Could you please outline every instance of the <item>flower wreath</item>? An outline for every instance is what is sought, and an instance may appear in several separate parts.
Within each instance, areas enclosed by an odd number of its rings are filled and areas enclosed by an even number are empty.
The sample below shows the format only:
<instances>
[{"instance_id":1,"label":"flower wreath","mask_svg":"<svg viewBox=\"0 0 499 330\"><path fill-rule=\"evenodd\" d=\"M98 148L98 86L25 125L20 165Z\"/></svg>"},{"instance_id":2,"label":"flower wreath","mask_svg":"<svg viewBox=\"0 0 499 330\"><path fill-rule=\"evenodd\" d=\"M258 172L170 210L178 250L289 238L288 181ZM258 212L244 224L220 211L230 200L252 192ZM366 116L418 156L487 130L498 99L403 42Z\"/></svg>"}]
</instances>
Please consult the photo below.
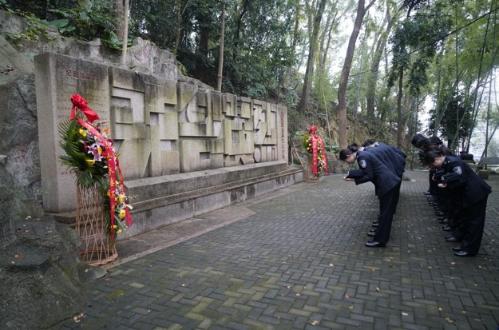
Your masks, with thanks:
<instances>
[{"instance_id":1,"label":"flower wreath","mask_svg":"<svg viewBox=\"0 0 499 330\"><path fill-rule=\"evenodd\" d=\"M132 224L131 212L132 208L127 197L122 173L119 165L119 161L111 140L99 126L92 123L100 118L88 105L86 100L78 94L74 94L71 98L73 106L68 120L61 123L59 129L61 140L61 146L65 153L59 159L76 175L76 182L80 187L89 188L96 186L103 195L108 217L108 231L110 236L114 237Z\"/></svg>"}]
</instances>

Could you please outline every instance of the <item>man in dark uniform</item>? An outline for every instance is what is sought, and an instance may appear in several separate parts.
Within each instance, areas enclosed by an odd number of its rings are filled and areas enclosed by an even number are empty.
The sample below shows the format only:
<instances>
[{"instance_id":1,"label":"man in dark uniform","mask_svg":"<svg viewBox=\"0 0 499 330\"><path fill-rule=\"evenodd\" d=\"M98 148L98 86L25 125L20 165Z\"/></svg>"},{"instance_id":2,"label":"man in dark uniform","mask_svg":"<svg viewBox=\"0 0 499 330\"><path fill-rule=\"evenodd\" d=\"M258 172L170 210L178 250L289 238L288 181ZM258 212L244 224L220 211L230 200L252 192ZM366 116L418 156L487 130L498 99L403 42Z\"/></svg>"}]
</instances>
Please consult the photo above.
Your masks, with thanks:
<instances>
[{"instance_id":1,"label":"man in dark uniform","mask_svg":"<svg viewBox=\"0 0 499 330\"><path fill-rule=\"evenodd\" d=\"M369 240L365 245L368 247L384 247L388 241L390 236L392 220L397 204L397 191L401 183L401 179L389 166L382 161L381 152L375 149L368 151L359 151L356 145L352 145L348 148L340 151L339 158L347 163L351 164L357 161L360 171L354 172L355 176L350 174L344 179L360 184L370 181L375 185L375 192L379 199L380 205L379 225L376 230L373 240Z\"/></svg>"},{"instance_id":2,"label":"man in dark uniform","mask_svg":"<svg viewBox=\"0 0 499 330\"><path fill-rule=\"evenodd\" d=\"M363 144L364 151L374 151L376 155L378 155L383 163L388 166L391 170L399 176L401 180L396 190L395 201L394 205L398 204L400 193L400 188L404 171L405 171L405 163L406 155L400 149L390 145L380 142L374 140L368 139ZM375 230L368 231L368 236L375 236ZM379 222L379 216L378 221L373 223L373 227L376 227Z\"/></svg>"},{"instance_id":3,"label":"man in dark uniform","mask_svg":"<svg viewBox=\"0 0 499 330\"><path fill-rule=\"evenodd\" d=\"M449 191L459 202L453 206L458 208L457 212L460 214L463 235L461 246L453 248L455 256L473 256L477 254L479 250L483 233L486 211L487 198L491 191L490 186L481 178L465 163L459 157L447 155L445 151L440 148L435 148L425 153L426 161L436 168L443 170L443 174L438 183L438 187L443 190Z\"/></svg>"}]
</instances>

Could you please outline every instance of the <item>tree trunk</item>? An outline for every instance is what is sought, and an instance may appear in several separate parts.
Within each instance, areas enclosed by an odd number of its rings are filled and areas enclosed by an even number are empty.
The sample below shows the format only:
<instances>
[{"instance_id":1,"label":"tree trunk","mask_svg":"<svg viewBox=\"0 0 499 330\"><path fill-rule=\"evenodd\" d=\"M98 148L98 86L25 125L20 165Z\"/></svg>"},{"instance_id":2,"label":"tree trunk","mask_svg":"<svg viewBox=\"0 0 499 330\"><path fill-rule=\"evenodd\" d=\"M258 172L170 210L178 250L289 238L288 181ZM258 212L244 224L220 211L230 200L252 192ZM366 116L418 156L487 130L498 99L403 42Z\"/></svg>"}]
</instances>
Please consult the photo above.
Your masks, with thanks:
<instances>
[{"instance_id":1,"label":"tree trunk","mask_svg":"<svg viewBox=\"0 0 499 330\"><path fill-rule=\"evenodd\" d=\"M182 28L182 0L175 0L175 6L177 11L176 20L176 35L174 49L174 53L176 56L178 52L178 48L180 47L181 34Z\"/></svg>"},{"instance_id":2,"label":"tree trunk","mask_svg":"<svg viewBox=\"0 0 499 330\"><path fill-rule=\"evenodd\" d=\"M220 39L219 54L218 72L217 81L217 91L221 91L223 74L224 51L224 46L225 24L225 2L224 0L222 4L221 25Z\"/></svg>"},{"instance_id":3,"label":"tree trunk","mask_svg":"<svg viewBox=\"0 0 499 330\"><path fill-rule=\"evenodd\" d=\"M312 80L314 71L314 61L318 45L318 39L321 21L325 6L327 0L321 0L315 14L312 34L310 39L308 59L307 64L301 100L300 101L300 105L298 108L303 112L308 110L309 101L310 97L311 85Z\"/></svg>"},{"instance_id":4,"label":"tree trunk","mask_svg":"<svg viewBox=\"0 0 499 330\"><path fill-rule=\"evenodd\" d=\"M389 11L388 2L387 5L387 10L385 19L388 23L385 31L381 35L377 41L370 68L370 74L367 87L367 95L366 99L367 105L367 115L370 122L374 119L375 104L376 88L379 70L379 66L381 61L382 55L386 45L394 20L391 16Z\"/></svg>"},{"instance_id":5,"label":"tree trunk","mask_svg":"<svg viewBox=\"0 0 499 330\"><path fill-rule=\"evenodd\" d=\"M115 0L114 2L114 6L116 21L116 34L119 40L123 40L124 34L124 19L123 21L124 13L124 0Z\"/></svg>"},{"instance_id":6,"label":"tree trunk","mask_svg":"<svg viewBox=\"0 0 499 330\"><path fill-rule=\"evenodd\" d=\"M403 119L402 110L403 86L403 79L404 73L403 69L399 69L398 89L397 100L397 145L400 149L404 144L405 126Z\"/></svg>"},{"instance_id":7,"label":"tree trunk","mask_svg":"<svg viewBox=\"0 0 499 330\"><path fill-rule=\"evenodd\" d=\"M240 9L240 11L236 19L236 30L234 35L233 48L233 62L235 63L237 59L239 53L238 52L239 43L240 39L240 34L242 22L242 20L247 11L249 3L249 0L241 0Z\"/></svg>"},{"instance_id":8,"label":"tree trunk","mask_svg":"<svg viewBox=\"0 0 499 330\"><path fill-rule=\"evenodd\" d=\"M335 14L331 23L329 27L327 41L325 49L324 49L320 64L321 69L324 70L326 66L328 52L329 50L331 41L333 28L336 23L337 19L337 12L335 12Z\"/></svg>"},{"instance_id":9,"label":"tree trunk","mask_svg":"<svg viewBox=\"0 0 499 330\"><path fill-rule=\"evenodd\" d=\"M318 60L318 70L321 71L323 70L322 63L323 63L322 59L325 55L326 52L324 48L325 47L326 37L328 34L329 29L330 31L330 26L332 26L332 21L334 20L333 9L332 7L328 12L326 23L320 35L320 44Z\"/></svg>"},{"instance_id":10,"label":"tree trunk","mask_svg":"<svg viewBox=\"0 0 499 330\"><path fill-rule=\"evenodd\" d=\"M300 11L301 11L300 1L296 1L295 8L295 17L293 33L292 49L292 53L294 56L296 49L296 45L298 40L299 26Z\"/></svg>"},{"instance_id":11,"label":"tree trunk","mask_svg":"<svg viewBox=\"0 0 499 330\"><path fill-rule=\"evenodd\" d=\"M369 8L374 2L374 0L366 7L364 8L365 0L358 0L357 12L353 30L349 40L349 42L345 59L341 74L340 82L338 90L338 113L339 135L339 143L341 148L346 148L347 144L347 110L346 93L349 76L354 54L356 41L360 31L365 14Z\"/></svg>"},{"instance_id":12,"label":"tree trunk","mask_svg":"<svg viewBox=\"0 0 499 330\"><path fill-rule=\"evenodd\" d=\"M126 59L128 40L128 24L129 20L128 18L129 4L129 0L124 0L123 21L124 21L122 45L122 52L121 63L124 64L126 63Z\"/></svg>"}]
</instances>

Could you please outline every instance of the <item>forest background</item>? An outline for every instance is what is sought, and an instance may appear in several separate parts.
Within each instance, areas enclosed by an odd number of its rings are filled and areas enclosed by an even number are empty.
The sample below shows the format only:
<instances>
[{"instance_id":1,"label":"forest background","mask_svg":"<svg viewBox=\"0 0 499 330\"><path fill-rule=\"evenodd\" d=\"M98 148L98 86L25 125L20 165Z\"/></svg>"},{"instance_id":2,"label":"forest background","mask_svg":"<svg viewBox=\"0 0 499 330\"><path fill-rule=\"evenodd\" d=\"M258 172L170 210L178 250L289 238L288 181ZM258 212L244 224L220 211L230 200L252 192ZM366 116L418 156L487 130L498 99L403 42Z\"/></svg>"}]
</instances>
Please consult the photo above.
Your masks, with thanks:
<instances>
[{"instance_id":1,"label":"forest background","mask_svg":"<svg viewBox=\"0 0 499 330\"><path fill-rule=\"evenodd\" d=\"M124 52L133 39L139 37L150 40L174 53L182 73L196 78L221 91L286 104L289 110L289 126L291 141L311 124L320 125L328 150L334 153L351 142L367 137L387 142L409 150L411 136L417 132L441 137L454 152L473 152L476 159L499 155L499 142L494 137L499 124L497 56L498 44L497 17L499 6L495 0L308 0L0 0L0 9L25 17L29 25L23 33L8 36L11 42L42 39L47 28L56 28L61 34L84 40L100 38L109 48Z\"/></svg>"}]
</instances>

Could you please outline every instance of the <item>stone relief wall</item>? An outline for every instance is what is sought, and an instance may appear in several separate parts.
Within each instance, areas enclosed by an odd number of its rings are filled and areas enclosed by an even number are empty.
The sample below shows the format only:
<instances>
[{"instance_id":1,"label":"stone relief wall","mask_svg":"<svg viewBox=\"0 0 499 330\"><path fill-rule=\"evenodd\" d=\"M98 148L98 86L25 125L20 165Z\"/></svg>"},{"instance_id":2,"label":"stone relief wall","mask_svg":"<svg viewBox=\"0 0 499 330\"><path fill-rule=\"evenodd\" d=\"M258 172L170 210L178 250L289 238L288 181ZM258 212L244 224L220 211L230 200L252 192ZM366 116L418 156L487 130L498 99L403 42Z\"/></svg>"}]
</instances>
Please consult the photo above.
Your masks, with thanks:
<instances>
[{"instance_id":1,"label":"stone relief wall","mask_svg":"<svg viewBox=\"0 0 499 330\"><path fill-rule=\"evenodd\" d=\"M65 170L58 160L61 151L57 144L59 139L57 128L60 122L68 118L71 94L78 92L87 99L91 107L100 115L103 127L109 127L117 149L125 178L129 180L254 163L287 159L287 109L283 106L225 93L219 93L196 81L172 80L166 75L159 76L133 71L56 54L47 53L35 57L36 89L39 125L40 146L44 208L56 212L73 210L75 203L75 194L72 174Z\"/></svg>"}]
</instances>

